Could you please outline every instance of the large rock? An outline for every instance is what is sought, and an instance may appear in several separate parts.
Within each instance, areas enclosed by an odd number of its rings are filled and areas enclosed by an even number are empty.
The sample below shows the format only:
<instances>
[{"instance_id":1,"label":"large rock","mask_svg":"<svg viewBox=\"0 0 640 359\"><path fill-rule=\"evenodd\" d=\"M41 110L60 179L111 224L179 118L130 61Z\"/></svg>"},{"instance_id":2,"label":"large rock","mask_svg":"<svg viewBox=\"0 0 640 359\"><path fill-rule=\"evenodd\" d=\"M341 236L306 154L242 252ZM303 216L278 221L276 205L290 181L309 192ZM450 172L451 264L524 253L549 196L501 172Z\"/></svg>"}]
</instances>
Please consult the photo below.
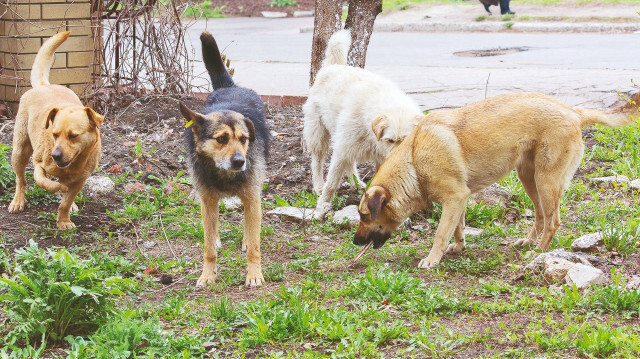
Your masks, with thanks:
<instances>
[{"instance_id":1,"label":"large rock","mask_svg":"<svg viewBox=\"0 0 640 359\"><path fill-rule=\"evenodd\" d=\"M551 284L556 283L563 281L567 273L575 264L575 263L569 261L561 258L555 257L548 257L544 264L545 269L543 275L546 281Z\"/></svg>"},{"instance_id":2,"label":"large rock","mask_svg":"<svg viewBox=\"0 0 640 359\"><path fill-rule=\"evenodd\" d=\"M360 220L360 216L358 211L358 207L355 205L347 206L340 210L335 212L333 216L333 221L341 224L346 223L351 226L357 226Z\"/></svg>"},{"instance_id":3,"label":"large rock","mask_svg":"<svg viewBox=\"0 0 640 359\"><path fill-rule=\"evenodd\" d=\"M540 254L524 268L527 272L541 273L544 269L544 262L549 258L561 258L573 263L578 263L589 266L589 265L596 266L606 266L609 262L605 259L582 253L569 252L563 249L557 249Z\"/></svg>"},{"instance_id":4,"label":"large rock","mask_svg":"<svg viewBox=\"0 0 640 359\"><path fill-rule=\"evenodd\" d=\"M569 269L566 275L565 280L566 284L571 287L574 285L579 289L585 288L593 284L606 284L608 280L604 272L599 269L589 265L585 265L580 263L576 263Z\"/></svg>"},{"instance_id":5,"label":"large rock","mask_svg":"<svg viewBox=\"0 0 640 359\"><path fill-rule=\"evenodd\" d=\"M262 11L261 13L263 17L268 18L283 18L287 17L287 13L286 12L272 11Z\"/></svg>"},{"instance_id":6,"label":"large rock","mask_svg":"<svg viewBox=\"0 0 640 359\"><path fill-rule=\"evenodd\" d=\"M628 279L626 288L629 290L635 290L639 288L640 288L640 276L636 275L633 275Z\"/></svg>"},{"instance_id":7,"label":"large rock","mask_svg":"<svg viewBox=\"0 0 640 359\"><path fill-rule=\"evenodd\" d=\"M87 194L92 195L104 195L108 193L111 193L115 191L115 183L109 178L105 176L90 176L86 181L84 185L85 191L86 189Z\"/></svg>"},{"instance_id":8,"label":"large rock","mask_svg":"<svg viewBox=\"0 0 640 359\"><path fill-rule=\"evenodd\" d=\"M507 207L511 200L513 196L509 192L501 188L495 183L490 186L470 196L469 205L474 205L483 202L485 205L490 206L498 204L502 207Z\"/></svg>"},{"instance_id":9,"label":"large rock","mask_svg":"<svg viewBox=\"0 0 640 359\"><path fill-rule=\"evenodd\" d=\"M285 206L281 207L278 207L266 213L269 215L275 215L291 221L300 221L316 219L317 220L322 220L323 216L322 214L315 212L315 208L308 208L290 207Z\"/></svg>"},{"instance_id":10,"label":"large rock","mask_svg":"<svg viewBox=\"0 0 640 359\"><path fill-rule=\"evenodd\" d=\"M603 237L601 232L597 232L580 237L574 241L571 245L571 249L574 251L586 252L590 252L596 250L597 246L603 245Z\"/></svg>"}]
</instances>

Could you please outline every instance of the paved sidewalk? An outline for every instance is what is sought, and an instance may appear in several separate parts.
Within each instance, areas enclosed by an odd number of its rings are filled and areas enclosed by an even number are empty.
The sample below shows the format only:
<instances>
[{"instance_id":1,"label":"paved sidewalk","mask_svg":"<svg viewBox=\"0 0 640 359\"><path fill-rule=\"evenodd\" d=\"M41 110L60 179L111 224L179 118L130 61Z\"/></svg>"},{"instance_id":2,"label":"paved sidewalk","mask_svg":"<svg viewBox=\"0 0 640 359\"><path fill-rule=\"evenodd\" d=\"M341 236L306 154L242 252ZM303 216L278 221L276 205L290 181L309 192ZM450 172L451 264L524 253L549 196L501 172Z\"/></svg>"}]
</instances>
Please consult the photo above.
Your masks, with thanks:
<instances>
[{"instance_id":1,"label":"paved sidewalk","mask_svg":"<svg viewBox=\"0 0 640 359\"><path fill-rule=\"evenodd\" d=\"M619 5L566 7L541 5L527 5L512 1L512 7L518 16L528 16L530 20L511 19L514 24L509 30L496 14L482 21L475 19L486 14L481 4L427 4L404 10L379 15L368 51L366 68L394 80L425 109L457 107L494 95L518 91L537 91L553 95L570 105L597 108L607 108L618 100L618 92L637 92L630 79L640 80L640 32L613 29L608 25L640 26L640 5ZM194 44L194 59L201 59L198 35L203 29L212 32L231 60L236 82L266 95L302 98L308 94L309 68L313 18L270 19L250 18L228 18L196 23L189 31ZM485 57L462 57L459 52L514 48L518 50L512 53ZM529 32L515 29L520 22L538 26L545 31ZM435 32L423 23L446 23L447 30ZM196 65L196 73L205 73L201 63ZM470 31L476 26L486 26L480 31ZM562 17L562 21L548 21ZM390 31L400 27L404 31ZM492 7L495 14L499 9Z\"/></svg>"}]
</instances>

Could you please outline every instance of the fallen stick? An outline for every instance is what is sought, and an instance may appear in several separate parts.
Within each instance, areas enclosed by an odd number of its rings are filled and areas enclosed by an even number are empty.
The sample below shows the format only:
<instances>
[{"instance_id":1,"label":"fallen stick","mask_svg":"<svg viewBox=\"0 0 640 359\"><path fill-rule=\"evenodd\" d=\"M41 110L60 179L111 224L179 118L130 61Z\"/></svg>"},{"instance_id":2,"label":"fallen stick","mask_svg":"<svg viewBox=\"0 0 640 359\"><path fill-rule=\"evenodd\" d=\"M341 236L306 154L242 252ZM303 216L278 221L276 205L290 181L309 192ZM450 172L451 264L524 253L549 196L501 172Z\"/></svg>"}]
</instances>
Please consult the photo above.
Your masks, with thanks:
<instances>
[{"instance_id":1,"label":"fallen stick","mask_svg":"<svg viewBox=\"0 0 640 359\"><path fill-rule=\"evenodd\" d=\"M372 240L362 249L354 259L351 265L355 264L373 244L373 240Z\"/></svg>"}]
</instances>

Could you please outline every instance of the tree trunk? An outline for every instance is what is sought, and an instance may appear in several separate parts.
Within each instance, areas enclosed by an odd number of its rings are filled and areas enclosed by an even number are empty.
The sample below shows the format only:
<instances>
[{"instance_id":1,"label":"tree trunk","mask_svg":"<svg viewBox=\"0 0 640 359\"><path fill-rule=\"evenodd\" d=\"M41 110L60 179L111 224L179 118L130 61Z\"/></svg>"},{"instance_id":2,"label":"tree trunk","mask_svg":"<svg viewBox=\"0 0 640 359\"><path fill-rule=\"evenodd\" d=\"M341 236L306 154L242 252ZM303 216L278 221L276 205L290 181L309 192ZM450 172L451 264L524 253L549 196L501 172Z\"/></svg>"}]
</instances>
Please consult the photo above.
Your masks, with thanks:
<instances>
[{"instance_id":1,"label":"tree trunk","mask_svg":"<svg viewBox=\"0 0 640 359\"><path fill-rule=\"evenodd\" d=\"M356 66L364 68L366 57L366 53L376 16L382 11L382 0L349 0L348 12L345 25L345 29L351 29L352 43L348 57L348 64L352 66Z\"/></svg>"},{"instance_id":2,"label":"tree trunk","mask_svg":"<svg viewBox=\"0 0 640 359\"><path fill-rule=\"evenodd\" d=\"M310 86L312 86L323 59L328 40L333 33L341 29L342 4L342 0L315 0L315 9L314 28L312 46L310 80Z\"/></svg>"}]
</instances>

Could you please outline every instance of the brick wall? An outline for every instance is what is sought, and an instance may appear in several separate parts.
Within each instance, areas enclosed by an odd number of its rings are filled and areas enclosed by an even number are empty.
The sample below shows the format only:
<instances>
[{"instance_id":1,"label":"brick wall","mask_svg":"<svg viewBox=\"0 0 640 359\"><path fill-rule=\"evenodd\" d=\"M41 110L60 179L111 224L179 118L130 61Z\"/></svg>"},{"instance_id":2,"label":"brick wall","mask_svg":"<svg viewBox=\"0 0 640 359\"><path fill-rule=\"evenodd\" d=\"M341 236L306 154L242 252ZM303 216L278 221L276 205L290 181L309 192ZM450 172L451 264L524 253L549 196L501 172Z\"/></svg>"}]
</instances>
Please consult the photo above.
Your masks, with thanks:
<instances>
[{"instance_id":1,"label":"brick wall","mask_svg":"<svg viewBox=\"0 0 640 359\"><path fill-rule=\"evenodd\" d=\"M43 42L53 34L63 31L72 31L69 39L58 48L50 75L50 83L66 85L80 96L91 80L91 67L93 48L90 14L91 10L90 0L9 0L0 3L0 14L4 14L0 19L0 102L6 101L15 112L19 98L29 88L30 72L35 55Z\"/></svg>"}]
</instances>

